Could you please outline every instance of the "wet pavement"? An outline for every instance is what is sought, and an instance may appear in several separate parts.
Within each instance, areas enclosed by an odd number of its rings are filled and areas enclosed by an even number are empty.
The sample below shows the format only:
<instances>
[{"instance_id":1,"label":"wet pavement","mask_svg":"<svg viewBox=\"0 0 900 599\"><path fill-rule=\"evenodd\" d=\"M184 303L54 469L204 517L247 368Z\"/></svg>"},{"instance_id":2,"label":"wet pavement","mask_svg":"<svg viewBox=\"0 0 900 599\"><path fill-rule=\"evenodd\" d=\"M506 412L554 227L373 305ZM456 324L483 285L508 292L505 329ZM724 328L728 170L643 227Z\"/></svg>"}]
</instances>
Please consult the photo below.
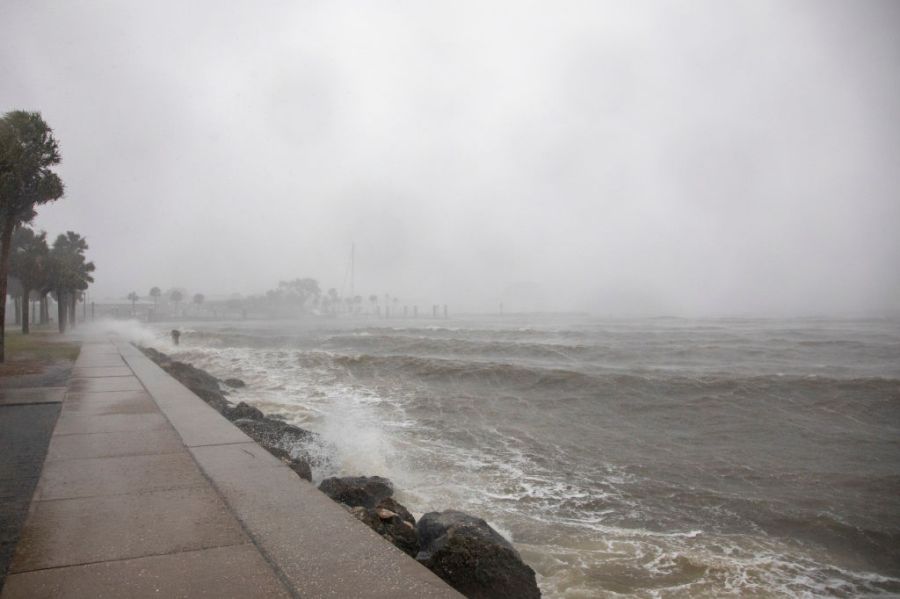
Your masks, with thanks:
<instances>
[{"instance_id":1,"label":"wet pavement","mask_svg":"<svg viewBox=\"0 0 900 599\"><path fill-rule=\"evenodd\" d=\"M62 404L32 402L1 406L0 410L15 410L1 422L13 435L0 428L5 458L0 486L12 498L8 504L21 515L37 482L37 489L2 592L2 599L46 597L303 597L460 598L447 584L376 534L262 448L129 344L103 339L85 340ZM44 396L58 402L62 395L57 389Z\"/></svg>"}]
</instances>

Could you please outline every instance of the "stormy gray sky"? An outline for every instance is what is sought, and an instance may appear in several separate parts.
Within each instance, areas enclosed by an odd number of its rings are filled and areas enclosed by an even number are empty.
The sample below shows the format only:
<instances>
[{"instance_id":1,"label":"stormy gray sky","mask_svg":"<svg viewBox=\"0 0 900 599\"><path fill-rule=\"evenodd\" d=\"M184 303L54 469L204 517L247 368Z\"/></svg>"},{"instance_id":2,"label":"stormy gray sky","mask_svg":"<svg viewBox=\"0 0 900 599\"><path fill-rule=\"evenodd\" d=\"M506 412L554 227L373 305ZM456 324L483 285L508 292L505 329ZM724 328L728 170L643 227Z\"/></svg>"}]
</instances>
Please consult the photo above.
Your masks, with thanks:
<instances>
[{"instance_id":1,"label":"stormy gray sky","mask_svg":"<svg viewBox=\"0 0 900 599\"><path fill-rule=\"evenodd\" d=\"M342 286L352 241L357 246L357 290L491 311L500 297L540 287L545 308L589 310L598 314L802 314L899 311L900 295L900 3L888 1L600 2L46 2L0 1L0 109L40 109L62 144L66 198L41 210L35 224L54 235L68 228L86 234L98 269L93 295L101 297L179 286L210 295L261 292L287 277L314 276L326 287Z\"/></svg>"}]
</instances>

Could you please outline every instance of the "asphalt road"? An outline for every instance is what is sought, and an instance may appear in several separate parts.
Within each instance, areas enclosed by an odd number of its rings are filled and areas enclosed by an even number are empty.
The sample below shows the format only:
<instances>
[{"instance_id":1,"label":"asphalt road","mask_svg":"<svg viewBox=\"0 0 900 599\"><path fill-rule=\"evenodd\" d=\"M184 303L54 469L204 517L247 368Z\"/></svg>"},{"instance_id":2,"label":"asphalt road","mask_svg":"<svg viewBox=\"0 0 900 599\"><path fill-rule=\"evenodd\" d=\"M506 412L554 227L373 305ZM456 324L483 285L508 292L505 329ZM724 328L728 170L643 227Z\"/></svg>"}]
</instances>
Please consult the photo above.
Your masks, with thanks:
<instances>
[{"instance_id":1,"label":"asphalt road","mask_svg":"<svg viewBox=\"0 0 900 599\"><path fill-rule=\"evenodd\" d=\"M61 403L35 403L36 398L29 398L27 403L14 403L17 399L9 397L5 401L0 396L0 589L2 589L14 550L27 514L30 502L40 475L50 439L61 408Z\"/></svg>"}]
</instances>

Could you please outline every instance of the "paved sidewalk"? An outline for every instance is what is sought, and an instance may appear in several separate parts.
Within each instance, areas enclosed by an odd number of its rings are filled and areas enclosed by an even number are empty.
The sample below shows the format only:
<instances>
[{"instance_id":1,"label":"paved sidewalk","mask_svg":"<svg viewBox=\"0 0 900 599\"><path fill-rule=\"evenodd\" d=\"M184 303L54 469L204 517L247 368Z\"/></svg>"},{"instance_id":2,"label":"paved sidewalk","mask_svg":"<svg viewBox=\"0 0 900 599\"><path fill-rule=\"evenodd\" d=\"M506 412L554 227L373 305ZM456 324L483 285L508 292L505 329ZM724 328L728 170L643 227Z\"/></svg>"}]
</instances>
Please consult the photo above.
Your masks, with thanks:
<instances>
[{"instance_id":1,"label":"paved sidewalk","mask_svg":"<svg viewBox=\"0 0 900 599\"><path fill-rule=\"evenodd\" d=\"M388 598L461 597L441 580L374 533L268 453L130 345L88 340L83 344L51 441L35 497L2 594L3 599L50 597L379 597Z\"/></svg>"}]
</instances>

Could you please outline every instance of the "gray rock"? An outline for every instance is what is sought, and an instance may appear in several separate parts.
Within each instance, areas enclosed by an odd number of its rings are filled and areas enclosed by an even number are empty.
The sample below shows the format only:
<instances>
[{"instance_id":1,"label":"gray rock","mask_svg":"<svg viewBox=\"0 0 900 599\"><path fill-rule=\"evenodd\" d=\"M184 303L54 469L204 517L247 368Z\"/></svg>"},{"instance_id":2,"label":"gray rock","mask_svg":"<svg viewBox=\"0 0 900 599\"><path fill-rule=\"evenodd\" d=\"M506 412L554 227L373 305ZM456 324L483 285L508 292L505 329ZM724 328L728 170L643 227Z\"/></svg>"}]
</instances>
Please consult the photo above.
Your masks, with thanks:
<instances>
[{"instance_id":1,"label":"gray rock","mask_svg":"<svg viewBox=\"0 0 900 599\"><path fill-rule=\"evenodd\" d=\"M397 513L383 508L368 508L360 506L347 508L355 517L366 524L381 536L412 557L415 557L419 550L419 542L414 525L401 518Z\"/></svg>"},{"instance_id":2,"label":"gray rock","mask_svg":"<svg viewBox=\"0 0 900 599\"><path fill-rule=\"evenodd\" d=\"M229 420L233 421L242 419L259 420L265 419L265 415L258 409L243 402L239 402L236 406L226 408L223 414Z\"/></svg>"},{"instance_id":3,"label":"gray rock","mask_svg":"<svg viewBox=\"0 0 900 599\"><path fill-rule=\"evenodd\" d=\"M291 468L298 476L308 481L312 481L312 475L310 463L304 458L300 457L295 458L288 452L279 448L271 447L273 448L266 448L269 452Z\"/></svg>"},{"instance_id":4,"label":"gray rock","mask_svg":"<svg viewBox=\"0 0 900 599\"><path fill-rule=\"evenodd\" d=\"M368 477L361 476L359 477L332 477L324 480L319 484L319 489L334 500L351 507L375 508L381 501L392 496L394 490L392 482L385 478L376 476Z\"/></svg>"},{"instance_id":5,"label":"gray rock","mask_svg":"<svg viewBox=\"0 0 900 599\"><path fill-rule=\"evenodd\" d=\"M416 525L416 519L405 506L397 502L397 500L392 497L388 497L387 499L382 499L375 507L375 509L379 509L388 510L398 515L403 522L408 522L414 526Z\"/></svg>"},{"instance_id":6,"label":"gray rock","mask_svg":"<svg viewBox=\"0 0 900 599\"><path fill-rule=\"evenodd\" d=\"M245 387L245 383L243 380L236 378L229 378L224 380L224 383L228 386L234 388L241 388Z\"/></svg>"},{"instance_id":7,"label":"gray rock","mask_svg":"<svg viewBox=\"0 0 900 599\"><path fill-rule=\"evenodd\" d=\"M417 528L421 550L415 558L469 599L491 599L499 597L514 597L524 599L539 599L541 595L537 585L534 571L522 561L517 551L498 533L483 520L462 512L451 511L426 513L418 523Z\"/></svg>"},{"instance_id":8,"label":"gray rock","mask_svg":"<svg viewBox=\"0 0 900 599\"><path fill-rule=\"evenodd\" d=\"M209 392L222 393L218 379L210 374L187 363L176 361L170 361L162 366L168 373L192 390L197 389L201 389Z\"/></svg>"},{"instance_id":9,"label":"gray rock","mask_svg":"<svg viewBox=\"0 0 900 599\"><path fill-rule=\"evenodd\" d=\"M312 482L312 471L310 463L308 460L301 458L292 458L290 463L288 465L296 474L307 481Z\"/></svg>"},{"instance_id":10,"label":"gray rock","mask_svg":"<svg viewBox=\"0 0 900 599\"><path fill-rule=\"evenodd\" d=\"M261 445L267 448L275 447L285 449L291 449L300 444L313 442L318 437L315 433L281 421L265 417L260 419L242 418L233 421L241 430Z\"/></svg>"},{"instance_id":11,"label":"gray rock","mask_svg":"<svg viewBox=\"0 0 900 599\"><path fill-rule=\"evenodd\" d=\"M394 489L390 480L373 475L372 477L334 477L323 480L318 488L334 500L344 505L358 519L366 524L384 538L409 555L415 557L419 550L419 542L415 527L415 519L407 509L392 498Z\"/></svg>"},{"instance_id":12,"label":"gray rock","mask_svg":"<svg viewBox=\"0 0 900 599\"><path fill-rule=\"evenodd\" d=\"M224 415L230 407L231 405L220 392L202 388L188 387L191 391L220 413Z\"/></svg>"},{"instance_id":13,"label":"gray rock","mask_svg":"<svg viewBox=\"0 0 900 599\"><path fill-rule=\"evenodd\" d=\"M391 497L389 497L380 501L375 508L386 509L397 514L400 518L414 526L416 525L416 520L406 507L399 503Z\"/></svg>"}]
</instances>

